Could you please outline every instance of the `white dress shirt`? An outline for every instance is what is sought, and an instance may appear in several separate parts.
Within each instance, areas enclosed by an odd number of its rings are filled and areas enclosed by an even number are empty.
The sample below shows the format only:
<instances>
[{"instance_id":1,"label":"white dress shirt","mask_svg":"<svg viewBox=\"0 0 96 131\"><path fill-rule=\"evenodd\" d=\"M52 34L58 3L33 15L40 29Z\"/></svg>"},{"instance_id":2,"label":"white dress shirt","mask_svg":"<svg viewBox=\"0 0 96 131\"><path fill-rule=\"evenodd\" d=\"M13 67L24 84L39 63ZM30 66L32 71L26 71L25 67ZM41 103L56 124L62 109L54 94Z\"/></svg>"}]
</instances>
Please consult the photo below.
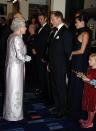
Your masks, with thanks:
<instances>
[{"instance_id":1,"label":"white dress shirt","mask_svg":"<svg viewBox=\"0 0 96 131\"><path fill-rule=\"evenodd\" d=\"M64 24L65 23L61 23L57 28L59 29L55 32L54 37L55 37L58 32Z\"/></svg>"}]
</instances>

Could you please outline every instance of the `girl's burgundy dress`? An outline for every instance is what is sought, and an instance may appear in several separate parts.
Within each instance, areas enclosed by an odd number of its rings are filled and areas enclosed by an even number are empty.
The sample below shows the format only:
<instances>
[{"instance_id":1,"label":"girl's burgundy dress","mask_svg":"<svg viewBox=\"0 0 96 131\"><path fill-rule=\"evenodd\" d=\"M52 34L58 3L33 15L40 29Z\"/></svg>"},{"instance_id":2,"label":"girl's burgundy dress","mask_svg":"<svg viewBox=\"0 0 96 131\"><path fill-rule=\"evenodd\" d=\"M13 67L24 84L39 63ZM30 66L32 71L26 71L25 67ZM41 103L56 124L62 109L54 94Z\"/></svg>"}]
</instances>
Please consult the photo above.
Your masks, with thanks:
<instances>
[{"instance_id":1,"label":"girl's burgundy dress","mask_svg":"<svg viewBox=\"0 0 96 131\"><path fill-rule=\"evenodd\" d=\"M96 110L96 88L93 88L95 87L85 82L84 85L83 95L82 102L82 108L84 111L88 111L92 112ZM87 73L87 77L92 80L92 79L96 79L96 69L93 69L89 68Z\"/></svg>"}]
</instances>

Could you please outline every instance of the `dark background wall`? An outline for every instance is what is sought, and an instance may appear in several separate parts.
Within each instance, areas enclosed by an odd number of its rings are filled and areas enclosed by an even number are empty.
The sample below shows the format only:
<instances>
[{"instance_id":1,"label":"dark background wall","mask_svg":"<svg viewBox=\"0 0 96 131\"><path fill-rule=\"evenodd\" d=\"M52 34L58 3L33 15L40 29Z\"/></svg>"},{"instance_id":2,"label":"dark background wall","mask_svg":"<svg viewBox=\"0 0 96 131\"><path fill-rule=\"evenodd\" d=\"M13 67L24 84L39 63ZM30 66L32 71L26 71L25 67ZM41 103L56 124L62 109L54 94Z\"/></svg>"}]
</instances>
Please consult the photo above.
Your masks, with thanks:
<instances>
[{"instance_id":1,"label":"dark background wall","mask_svg":"<svg viewBox=\"0 0 96 131\"><path fill-rule=\"evenodd\" d=\"M84 0L66 0L66 8L65 17L67 20L70 19L70 15L71 17L74 13L75 12L78 10L80 10L84 8Z\"/></svg>"}]
</instances>

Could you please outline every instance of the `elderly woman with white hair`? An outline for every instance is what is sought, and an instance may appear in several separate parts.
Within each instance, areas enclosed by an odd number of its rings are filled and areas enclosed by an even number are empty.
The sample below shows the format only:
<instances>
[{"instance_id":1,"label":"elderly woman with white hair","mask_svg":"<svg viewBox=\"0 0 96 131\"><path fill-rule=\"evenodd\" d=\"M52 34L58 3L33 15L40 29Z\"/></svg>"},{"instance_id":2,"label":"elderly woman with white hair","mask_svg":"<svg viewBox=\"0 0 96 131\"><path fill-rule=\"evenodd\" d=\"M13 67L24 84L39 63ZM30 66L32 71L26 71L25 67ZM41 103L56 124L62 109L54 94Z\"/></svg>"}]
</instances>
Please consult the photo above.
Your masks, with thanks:
<instances>
[{"instance_id":1,"label":"elderly woman with white hair","mask_svg":"<svg viewBox=\"0 0 96 131\"><path fill-rule=\"evenodd\" d=\"M24 44L22 39L22 35L25 34L26 29L25 24L25 20L23 19L18 18L14 18L12 22L11 29L12 27L13 33L9 36L8 40L7 47L6 66L6 89L5 100L3 114L3 118L9 121L18 121L23 119L23 87L25 71L25 62L27 62L31 60L31 57L27 55L26 54L26 48Z\"/></svg>"}]
</instances>

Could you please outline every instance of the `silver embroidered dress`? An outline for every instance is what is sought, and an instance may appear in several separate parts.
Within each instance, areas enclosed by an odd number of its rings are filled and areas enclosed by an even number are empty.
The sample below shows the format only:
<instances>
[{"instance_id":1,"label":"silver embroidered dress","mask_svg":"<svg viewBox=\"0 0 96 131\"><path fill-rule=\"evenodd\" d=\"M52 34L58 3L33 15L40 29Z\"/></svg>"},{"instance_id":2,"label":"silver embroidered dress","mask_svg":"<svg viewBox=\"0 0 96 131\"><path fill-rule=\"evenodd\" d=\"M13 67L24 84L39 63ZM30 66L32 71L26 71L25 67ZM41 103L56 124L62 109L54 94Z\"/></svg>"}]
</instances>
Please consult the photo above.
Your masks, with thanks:
<instances>
[{"instance_id":1,"label":"silver embroidered dress","mask_svg":"<svg viewBox=\"0 0 96 131\"><path fill-rule=\"evenodd\" d=\"M25 66L25 61L29 61L27 59L27 57L30 57L26 55L26 48L23 42L22 37L23 36L17 36L13 34L11 34L8 39L7 48L6 65L6 87L5 100L3 114L3 118L9 121L15 121L22 120L23 118L23 85L25 68L24 64Z\"/></svg>"}]
</instances>

